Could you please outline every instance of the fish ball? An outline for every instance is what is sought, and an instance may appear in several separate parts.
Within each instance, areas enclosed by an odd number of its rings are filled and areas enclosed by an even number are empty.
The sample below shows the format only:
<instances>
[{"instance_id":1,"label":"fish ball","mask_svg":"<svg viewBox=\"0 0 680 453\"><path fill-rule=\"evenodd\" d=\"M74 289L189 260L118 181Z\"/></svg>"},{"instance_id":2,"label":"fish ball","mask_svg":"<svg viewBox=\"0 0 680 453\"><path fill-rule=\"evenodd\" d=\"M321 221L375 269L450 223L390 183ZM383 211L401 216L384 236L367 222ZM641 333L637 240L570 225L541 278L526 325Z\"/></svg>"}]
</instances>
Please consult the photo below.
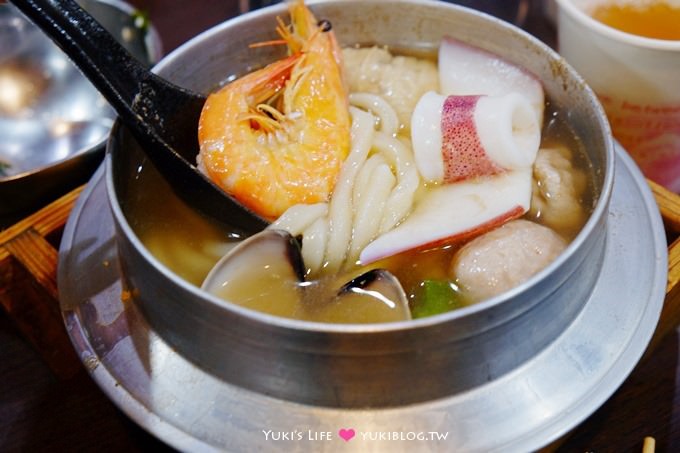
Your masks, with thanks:
<instances>
[{"instance_id":1,"label":"fish ball","mask_svg":"<svg viewBox=\"0 0 680 453\"><path fill-rule=\"evenodd\" d=\"M454 278L459 286L474 302L481 301L502 293L520 284L544 268L560 254L566 246L565 241L551 229L533 222L521 219L509 222L469 242L453 257L449 270L449 275Z\"/></svg>"},{"instance_id":2,"label":"fish ball","mask_svg":"<svg viewBox=\"0 0 680 453\"><path fill-rule=\"evenodd\" d=\"M532 218L539 219L541 223L550 227L567 237L574 236L585 221L587 215L581 202L580 202L587 185L585 173L573 167L570 151L564 147L544 148L539 150L533 168L534 184L531 207L529 214Z\"/></svg>"}]
</instances>

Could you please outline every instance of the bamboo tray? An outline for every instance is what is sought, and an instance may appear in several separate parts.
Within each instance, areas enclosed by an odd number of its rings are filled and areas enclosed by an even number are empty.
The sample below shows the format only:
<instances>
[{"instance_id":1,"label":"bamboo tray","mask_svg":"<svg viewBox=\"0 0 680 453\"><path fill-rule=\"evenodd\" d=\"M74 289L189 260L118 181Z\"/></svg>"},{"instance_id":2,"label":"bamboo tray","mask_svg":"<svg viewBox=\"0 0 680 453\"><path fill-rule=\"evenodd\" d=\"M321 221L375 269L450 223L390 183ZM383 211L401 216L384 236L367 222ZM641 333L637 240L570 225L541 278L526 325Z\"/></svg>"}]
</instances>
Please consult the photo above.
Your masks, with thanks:
<instances>
[{"instance_id":1,"label":"bamboo tray","mask_svg":"<svg viewBox=\"0 0 680 453\"><path fill-rule=\"evenodd\" d=\"M60 314L57 283L58 245L68 216L84 187L80 187L45 207L39 211L0 233L0 303L22 334L34 347L57 376L67 380L81 370L82 366L72 347ZM680 196L673 193L650 181L652 191L659 206L669 241L669 270L665 302L659 322L644 357L649 356L667 334L675 330L680 323L680 236Z\"/></svg>"}]
</instances>

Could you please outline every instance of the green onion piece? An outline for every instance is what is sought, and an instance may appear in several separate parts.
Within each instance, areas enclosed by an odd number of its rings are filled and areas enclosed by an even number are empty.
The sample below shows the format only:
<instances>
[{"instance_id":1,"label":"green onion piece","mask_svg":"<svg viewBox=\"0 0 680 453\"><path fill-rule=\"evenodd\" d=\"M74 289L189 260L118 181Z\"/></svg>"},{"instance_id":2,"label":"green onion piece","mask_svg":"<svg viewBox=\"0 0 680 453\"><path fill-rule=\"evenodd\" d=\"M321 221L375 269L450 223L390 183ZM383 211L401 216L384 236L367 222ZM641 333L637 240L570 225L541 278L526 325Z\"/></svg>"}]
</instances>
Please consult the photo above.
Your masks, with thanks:
<instances>
[{"instance_id":1,"label":"green onion piece","mask_svg":"<svg viewBox=\"0 0 680 453\"><path fill-rule=\"evenodd\" d=\"M443 280L424 280L418 287L414 295L414 304L411 311L414 319L430 316L447 312L463 306L463 299L455 284L451 282Z\"/></svg>"}]
</instances>

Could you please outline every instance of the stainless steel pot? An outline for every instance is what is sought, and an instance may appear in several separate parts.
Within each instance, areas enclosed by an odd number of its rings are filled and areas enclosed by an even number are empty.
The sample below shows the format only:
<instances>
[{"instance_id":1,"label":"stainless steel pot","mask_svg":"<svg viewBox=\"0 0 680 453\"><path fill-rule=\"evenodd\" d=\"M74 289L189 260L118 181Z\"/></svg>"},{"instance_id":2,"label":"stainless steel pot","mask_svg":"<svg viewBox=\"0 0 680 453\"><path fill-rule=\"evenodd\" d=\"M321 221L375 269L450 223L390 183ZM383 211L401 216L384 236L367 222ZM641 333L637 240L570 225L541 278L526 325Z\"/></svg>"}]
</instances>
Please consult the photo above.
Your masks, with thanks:
<instances>
[{"instance_id":1,"label":"stainless steel pot","mask_svg":"<svg viewBox=\"0 0 680 453\"><path fill-rule=\"evenodd\" d=\"M327 325L284 319L254 312L210 296L177 276L149 253L134 230L143 219L131 218L126 208L140 189L136 173L140 164L148 165L141 151L124 128L116 124L108 146L107 187L116 225L118 246L124 281L153 329L180 354L225 381L265 395L306 404L334 407L380 407L404 405L444 397L483 385L519 367L562 334L585 305L599 275L607 227L607 209L613 182L613 142L601 105L580 77L553 51L519 29L475 11L444 3L399 0L370 2L325 1L311 3L317 17L331 20L339 40L344 44L379 43L398 48L433 49L445 33L502 55L539 76L551 101L561 108L583 143L595 171L596 207L583 230L555 262L524 284L496 298L446 314L415 321L375 325ZM193 90L207 92L228 75L243 72L263 61L253 61L247 44L271 39L276 16L285 15L284 6L278 5L238 17L199 36L164 59L156 68L162 75ZM155 194L159 200L174 196L170 192ZM273 56L260 54L265 61Z\"/></svg>"}]
</instances>

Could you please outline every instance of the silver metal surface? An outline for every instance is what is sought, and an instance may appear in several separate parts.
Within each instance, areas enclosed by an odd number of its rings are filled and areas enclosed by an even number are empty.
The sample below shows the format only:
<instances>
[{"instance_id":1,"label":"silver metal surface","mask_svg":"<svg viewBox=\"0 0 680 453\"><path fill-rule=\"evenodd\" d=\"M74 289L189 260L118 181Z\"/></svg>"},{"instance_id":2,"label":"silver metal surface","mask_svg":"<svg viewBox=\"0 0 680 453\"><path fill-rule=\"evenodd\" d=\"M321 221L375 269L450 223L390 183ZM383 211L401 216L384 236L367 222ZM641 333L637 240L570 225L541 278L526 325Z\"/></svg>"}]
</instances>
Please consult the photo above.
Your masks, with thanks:
<instances>
[{"instance_id":1,"label":"silver metal surface","mask_svg":"<svg viewBox=\"0 0 680 453\"><path fill-rule=\"evenodd\" d=\"M0 215L31 207L44 197L64 192L75 184L84 182L101 160L105 142L116 114L99 93L70 61L67 56L13 6L5 4L0 6L0 138ZM161 57L160 42L154 28L141 29L136 24L133 9L124 2L108 0L81 0L80 4L104 25L135 56L150 65Z\"/></svg>"},{"instance_id":2,"label":"silver metal surface","mask_svg":"<svg viewBox=\"0 0 680 453\"><path fill-rule=\"evenodd\" d=\"M125 284L154 331L181 354L219 378L252 391L300 403L330 407L394 407L460 394L512 373L551 344L570 325L584 307L599 275L604 252L609 202L613 178L613 142L601 106L582 80L550 48L518 29L485 14L444 3L405 1L352 2L342 1L314 2L312 6L318 17L330 19L339 40L345 44L378 43L401 49L435 50L445 33L499 54L533 72L542 81L550 102L557 106L581 140L594 170L594 194L597 202L587 224L559 258L530 280L498 297L437 316L411 321L366 325L321 324L275 317L225 302L188 283L152 255L138 238L133 226L145 222L145 209L136 218L127 211L140 192L150 189L140 184L139 168L146 165L144 155L122 127L113 127L107 171L107 185L117 231L116 237ZM276 16L285 14L282 6L248 13L206 32L172 53L156 67L161 75L197 92L205 92L230 75L241 73L272 58L272 48L252 51L247 44L271 39ZM153 190L158 199L169 200L173 195L171 189Z\"/></svg>"},{"instance_id":3,"label":"silver metal surface","mask_svg":"<svg viewBox=\"0 0 680 453\"><path fill-rule=\"evenodd\" d=\"M590 415L618 388L640 358L654 330L661 311L666 280L667 251L660 214L645 180L624 150L617 149L616 178L608 216L605 252L597 282L582 311L554 342L514 371L456 396L387 409L333 409L295 403L258 394L224 382L182 357L152 330L122 288L112 215L108 209L103 167L96 174L69 218L60 249L59 284L64 319L76 350L99 387L133 420L173 447L186 451L374 451L406 452L429 451L522 452L535 450L556 440ZM399 433L399 437L419 432L446 434L447 440L377 440L377 433ZM300 433L303 439L272 440L272 433ZM349 442L340 439L338 432L344 428L353 428L357 434ZM330 440L309 440L323 432L330 432Z\"/></svg>"}]
</instances>

